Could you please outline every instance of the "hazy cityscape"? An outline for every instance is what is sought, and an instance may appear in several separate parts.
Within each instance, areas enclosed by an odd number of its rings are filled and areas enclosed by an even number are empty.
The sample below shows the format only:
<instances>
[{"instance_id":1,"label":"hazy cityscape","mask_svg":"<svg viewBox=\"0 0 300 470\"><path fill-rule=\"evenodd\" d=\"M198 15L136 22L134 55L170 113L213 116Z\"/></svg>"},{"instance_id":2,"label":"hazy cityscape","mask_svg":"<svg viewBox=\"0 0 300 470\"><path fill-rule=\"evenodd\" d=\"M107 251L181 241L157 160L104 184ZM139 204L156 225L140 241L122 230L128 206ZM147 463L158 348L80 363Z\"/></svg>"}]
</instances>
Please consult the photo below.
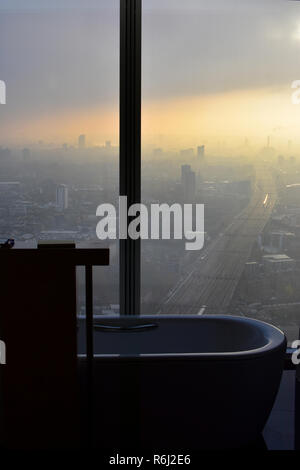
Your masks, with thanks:
<instances>
[{"instance_id":1,"label":"hazy cityscape","mask_svg":"<svg viewBox=\"0 0 300 470\"><path fill-rule=\"evenodd\" d=\"M266 144L255 159L248 156L223 157L209 151L205 145L170 152L158 147L144 153L142 173L142 202L148 205L152 203L200 203L205 205L205 247L197 253L185 251L185 240L145 240L142 244L142 312L146 314L160 313L205 314L232 314L249 316L271 322L284 329L291 341L297 338L299 326L300 284L299 278L300 264L300 168L299 161L292 154L281 155L271 146L270 139L266 139ZM117 208L119 179L118 164L118 147L107 141L100 147L87 146L85 135L80 135L75 146L65 144L60 147L40 142L29 148L0 148L0 215L0 235L2 239L15 238L16 247L34 247L39 240L75 240L77 246L108 246L111 251L111 266L95 270L95 314L117 315L119 311L118 286L118 240L98 241L96 234L96 208L103 203L113 203ZM78 314L85 314L83 289L78 289ZM83 286L83 279L78 269L78 284ZM246 140L244 152L250 146Z\"/></svg>"},{"instance_id":2,"label":"hazy cityscape","mask_svg":"<svg viewBox=\"0 0 300 470\"><path fill-rule=\"evenodd\" d=\"M300 213L299 108L292 103L292 83L299 78L298 56L300 41L299 2L260 1L152 0L145 0L143 5L142 118L142 203L200 203L205 205L205 243L202 251L195 253L185 251L185 240L145 240L142 244L142 313L228 313L255 317L274 323L286 331L290 341L298 338L300 294L299 283ZM1 2L1 77L7 85L7 103L1 107L0 165L0 235L2 239L14 238L18 247L33 247L40 240L75 240L78 246L105 246L110 248L111 262L109 268L95 269L95 314L119 314L119 267L118 240L99 241L96 236L96 208L103 203L111 203L118 207L119 187L118 109L119 99L119 1L88 1L70 8L72 2L44 0L42 9L35 1L25 2L21 9L17 1ZM84 314L84 289L78 289L78 314ZM83 286L83 277L79 268L78 284Z\"/></svg>"},{"instance_id":3,"label":"hazy cityscape","mask_svg":"<svg viewBox=\"0 0 300 470\"><path fill-rule=\"evenodd\" d=\"M0 0L0 228L2 308L0 327L0 449L40 449L97 450L97 462L113 465L154 466L194 465L203 463L203 450L233 450L252 454L256 450L300 449L300 319L300 65L300 1L271 0Z\"/></svg>"}]
</instances>

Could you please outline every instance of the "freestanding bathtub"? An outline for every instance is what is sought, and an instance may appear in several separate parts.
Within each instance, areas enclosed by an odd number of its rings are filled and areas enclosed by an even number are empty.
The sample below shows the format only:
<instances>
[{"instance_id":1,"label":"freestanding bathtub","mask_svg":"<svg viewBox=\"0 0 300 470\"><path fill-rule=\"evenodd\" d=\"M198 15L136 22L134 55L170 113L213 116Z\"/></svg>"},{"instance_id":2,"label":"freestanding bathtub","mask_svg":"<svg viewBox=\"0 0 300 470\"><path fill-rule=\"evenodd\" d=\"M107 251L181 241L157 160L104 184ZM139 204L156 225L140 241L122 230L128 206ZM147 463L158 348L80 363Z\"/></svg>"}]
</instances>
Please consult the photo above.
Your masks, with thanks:
<instances>
[{"instance_id":1,"label":"freestanding bathtub","mask_svg":"<svg viewBox=\"0 0 300 470\"><path fill-rule=\"evenodd\" d=\"M112 449L139 446L144 449L222 449L238 448L253 442L262 432L274 403L282 375L286 343L285 335L278 329L266 323L242 317L222 316L144 316L146 317L96 318L94 326L94 394L93 398L94 446ZM84 330L81 324L79 328L79 352L84 352ZM84 369L84 357L80 357L81 368Z\"/></svg>"}]
</instances>

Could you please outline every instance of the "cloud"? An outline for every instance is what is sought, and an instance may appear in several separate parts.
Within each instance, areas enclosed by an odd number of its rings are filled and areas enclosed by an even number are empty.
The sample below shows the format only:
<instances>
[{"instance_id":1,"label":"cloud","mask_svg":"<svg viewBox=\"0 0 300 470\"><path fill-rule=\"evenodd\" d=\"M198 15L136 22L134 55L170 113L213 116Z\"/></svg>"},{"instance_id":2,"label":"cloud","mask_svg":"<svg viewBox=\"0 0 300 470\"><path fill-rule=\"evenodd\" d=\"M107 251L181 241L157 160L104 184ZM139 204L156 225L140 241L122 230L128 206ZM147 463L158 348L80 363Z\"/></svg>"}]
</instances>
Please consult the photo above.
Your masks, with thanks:
<instances>
[{"instance_id":1,"label":"cloud","mask_svg":"<svg viewBox=\"0 0 300 470\"><path fill-rule=\"evenodd\" d=\"M144 11L143 32L143 78L145 98L168 97L182 94L195 95L210 93L217 93L238 89L258 88L286 84L289 88L291 81L300 74L297 58L300 51L300 41L292 40L294 32L300 24L300 4L296 2L262 0L256 1L189 1L183 3L191 8L184 9L178 5L172 8L173 0L162 0L162 8L156 0L151 0L152 8Z\"/></svg>"}]
</instances>

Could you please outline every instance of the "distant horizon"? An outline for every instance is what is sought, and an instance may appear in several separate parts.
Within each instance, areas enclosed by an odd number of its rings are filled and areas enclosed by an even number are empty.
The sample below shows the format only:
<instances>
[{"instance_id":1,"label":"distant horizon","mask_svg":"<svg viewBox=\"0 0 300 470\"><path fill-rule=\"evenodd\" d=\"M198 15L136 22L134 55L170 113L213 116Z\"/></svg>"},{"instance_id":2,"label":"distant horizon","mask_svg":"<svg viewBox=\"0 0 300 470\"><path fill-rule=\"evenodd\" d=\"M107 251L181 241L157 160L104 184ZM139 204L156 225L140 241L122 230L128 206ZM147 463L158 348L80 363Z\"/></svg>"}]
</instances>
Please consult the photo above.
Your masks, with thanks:
<instances>
[{"instance_id":1,"label":"distant horizon","mask_svg":"<svg viewBox=\"0 0 300 470\"><path fill-rule=\"evenodd\" d=\"M142 146L142 160L157 162L165 157L166 158L174 157L174 161L188 161L192 159L198 160L197 152L197 148L203 145L205 149L204 161L208 162L209 158L225 159L244 157L245 159L254 160L258 158L263 158L267 160L273 160L283 156L286 159L293 157L297 159L300 157L300 150L293 147L291 142L289 141L279 147L273 146L272 140L268 136L260 142L260 145L253 145L250 139L246 138L241 140L235 147L228 147L226 141L220 141L211 145L208 140L204 139L195 145L188 145L185 147L165 147L153 144L146 146ZM84 159L84 152L100 150L109 152L105 155L109 158L117 156L119 149L119 143L112 142L108 139L104 142L99 142L95 144L89 141L86 134L86 143L84 148L78 147L78 137L71 142L50 142L40 140L33 142L26 142L16 145L5 144L0 141L0 149L9 149L21 153L24 149L28 149L34 153L41 151L76 151L77 155Z\"/></svg>"}]
</instances>

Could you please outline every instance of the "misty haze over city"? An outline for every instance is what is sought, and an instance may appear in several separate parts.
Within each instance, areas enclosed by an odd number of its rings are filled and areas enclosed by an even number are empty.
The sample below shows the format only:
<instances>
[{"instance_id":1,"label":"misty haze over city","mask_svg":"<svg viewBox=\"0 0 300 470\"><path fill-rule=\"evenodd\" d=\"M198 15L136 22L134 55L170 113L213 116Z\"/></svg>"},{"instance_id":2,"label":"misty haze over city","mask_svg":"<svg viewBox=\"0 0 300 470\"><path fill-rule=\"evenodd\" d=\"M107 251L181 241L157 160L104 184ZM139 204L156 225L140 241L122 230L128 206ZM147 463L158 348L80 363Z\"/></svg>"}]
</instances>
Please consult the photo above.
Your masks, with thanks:
<instances>
[{"instance_id":1,"label":"misty haze over city","mask_svg":"<svg viewBox=\"0 0 300 470\"><path fill-rule=\"evenodd\" d=\"M146 314L161 313L232 313L266 320L284 329L290 341L297 338L299 326L300 284L300 107L292 103L292 82L300 78L300 69L297 59L300 49L300 6L298 2L270 1L210 1L144 0L143 15L142 203L197 203L205 205L205 246L196 256L185 251L185 240L150 240L142 243L142 312ZM69 1L20 2L11 0L0 3L1 78L7 85L7 103L1 107L0 162L0 238L15 238L17 247L33 247L40 240L75 240L78 246L98 246L111 248L111 266L95 270L95 314L119 315L119 249L117 241L100 242L96 235L96 208L103 203L118 204L119 190L119 24L118 1L87 0L83 9L81 2ZM84 314L84 295L80 289L77 314Z\"/></svg>"}]
</instances>

